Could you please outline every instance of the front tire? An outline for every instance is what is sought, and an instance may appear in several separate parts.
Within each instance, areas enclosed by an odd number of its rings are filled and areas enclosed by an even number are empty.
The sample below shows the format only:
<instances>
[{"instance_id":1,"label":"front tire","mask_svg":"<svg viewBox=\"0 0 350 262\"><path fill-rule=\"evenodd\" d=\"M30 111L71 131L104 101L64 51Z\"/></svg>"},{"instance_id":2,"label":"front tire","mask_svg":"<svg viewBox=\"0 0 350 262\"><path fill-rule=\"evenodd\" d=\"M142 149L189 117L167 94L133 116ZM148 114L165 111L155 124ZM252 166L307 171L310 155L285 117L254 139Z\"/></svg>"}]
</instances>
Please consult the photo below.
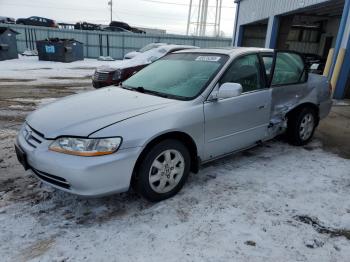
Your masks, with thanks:
<instances>
[{"instance_id":1,"label":"front tire","mask_svg":"<svg viewBox=\"0 0 350 262\"><path fill-rule=\"evenodd\" d=\"M164 200L173 196L179 192L185 183L190 171L190 155L188 149L179 141L171 139L162 141L151 148L144 157L137 171L135 184L136 190L138 193L148 200L154 202Z\"/></svg>"},{"instance_id":2,"label":"front tire","mask_svg":"<svg viewBox=\"0 0 350 262\"><path fill-rule=\"evenodd\" d=\"M92 84L95 89L97 89L101 88L101 85L97 82L96 81L92 81Z\"/></svg>"},{"instance_id":3,"label":"front tire","mask_svg":"<svg viewBox=\"0 0 350 262\"><path fill-rule=\"evenodd\" d=\"M307 144L312 138L318 121L316 112L313 108L309 107L305 107L292 113L288 118L287 137L290 143L297 146L301 146Z\"/></svg>"}]
</instances>

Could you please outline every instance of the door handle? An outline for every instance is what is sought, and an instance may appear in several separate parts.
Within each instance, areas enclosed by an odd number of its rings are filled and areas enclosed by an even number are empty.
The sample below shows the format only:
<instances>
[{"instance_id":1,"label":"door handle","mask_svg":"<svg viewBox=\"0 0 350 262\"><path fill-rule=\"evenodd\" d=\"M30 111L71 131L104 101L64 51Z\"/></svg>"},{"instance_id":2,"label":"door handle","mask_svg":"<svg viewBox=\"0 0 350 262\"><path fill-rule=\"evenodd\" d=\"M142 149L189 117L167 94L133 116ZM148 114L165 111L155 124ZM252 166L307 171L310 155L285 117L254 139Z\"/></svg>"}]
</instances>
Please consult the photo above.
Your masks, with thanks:
<instances>
[{"instance_id":1,"label":"door handle","mask_svg":"<svg viewBox=\"0 0 350 262\"><path fill-rule=\"evenodd\" d=\"M262 105L258 106L258 109L260 110L265 108L265 105Z\"/></svg>"}]
</instances>

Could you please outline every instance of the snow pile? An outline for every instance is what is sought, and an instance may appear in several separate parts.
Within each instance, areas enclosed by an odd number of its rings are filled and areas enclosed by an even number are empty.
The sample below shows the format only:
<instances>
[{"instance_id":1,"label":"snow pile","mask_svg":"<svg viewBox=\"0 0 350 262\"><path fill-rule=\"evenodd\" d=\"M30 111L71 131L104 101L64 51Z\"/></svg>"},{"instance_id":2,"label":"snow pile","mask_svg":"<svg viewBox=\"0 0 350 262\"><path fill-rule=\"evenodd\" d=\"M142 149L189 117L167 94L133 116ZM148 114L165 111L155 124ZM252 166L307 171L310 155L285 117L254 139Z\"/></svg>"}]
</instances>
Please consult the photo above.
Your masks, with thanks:
<instances>
[{"instance_id":1,"label":"snow pile","mask_svg":"<svg viewBox=\"0 0 350 262\"><path fill-rule=\"evenodd\" d=\"M113 65L118 65L118 61L99 61L95 59L87 59L70 63L66 63L46 61L39 61L37 57L26 57L20 56L19 59L0 61L0 83L2 84L7 81L2 79L21 79L32 80L25 82L21 82L22 85L29 84L33 84L34 81L41 83L47 82L48 79L57 77L74 78L80 78L85 77L85 80L91 82L91 77L96 67L113 63ZM62 82L65 79L55 79ZM71 79L67 79L66 82L71 81Z\"/></svg>"}]
</instances>

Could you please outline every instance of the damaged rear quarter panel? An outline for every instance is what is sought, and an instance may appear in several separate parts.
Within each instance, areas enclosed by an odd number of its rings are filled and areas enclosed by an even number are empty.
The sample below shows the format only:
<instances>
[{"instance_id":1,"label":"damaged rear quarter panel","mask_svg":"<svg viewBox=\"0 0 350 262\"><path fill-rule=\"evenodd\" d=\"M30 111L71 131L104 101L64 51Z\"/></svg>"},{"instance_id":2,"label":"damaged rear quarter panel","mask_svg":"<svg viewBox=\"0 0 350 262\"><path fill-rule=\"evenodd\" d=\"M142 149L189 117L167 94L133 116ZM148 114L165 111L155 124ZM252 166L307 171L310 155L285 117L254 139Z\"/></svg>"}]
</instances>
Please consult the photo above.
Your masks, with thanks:
<instances>
[{"instance_id":1,"label":"damaged rear quarter panel","mask_svg":"<svg viewBox=\"0 0 350 262\"><path fill-rule=\"evenodd\" d=\"M309 74L308 81L304 83L300 83L292 85L285 85L272 87L272 98L271 117L272 121L279 122L285 118L286 114L298 106L305 103L311 103L317 106L322 102L329 99L328 88L328 83L326 78L322 76L313 74Z\"/></svg>"}]
</instances>

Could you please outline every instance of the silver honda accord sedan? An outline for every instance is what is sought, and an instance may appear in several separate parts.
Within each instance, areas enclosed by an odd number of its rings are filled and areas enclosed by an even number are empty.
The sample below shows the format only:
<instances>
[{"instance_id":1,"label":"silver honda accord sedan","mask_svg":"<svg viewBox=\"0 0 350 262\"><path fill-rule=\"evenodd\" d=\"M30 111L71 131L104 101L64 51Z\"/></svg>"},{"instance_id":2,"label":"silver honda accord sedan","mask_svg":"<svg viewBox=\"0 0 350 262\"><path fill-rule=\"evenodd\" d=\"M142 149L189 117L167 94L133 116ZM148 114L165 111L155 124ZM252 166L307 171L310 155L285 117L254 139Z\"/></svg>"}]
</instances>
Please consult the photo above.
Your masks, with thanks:
<instances>
[{"instance_id":1,"label":"silver honda accord sedan","mask_svg":"<svg viewBox=\"0 0 350 262\"><path fill-rule=\"evenodd\" d=\"M131 186L144 197L151 201L158 201L171 197L182 188L190 172L198 172L201 164L235 152L249 148L285 132L291 144L304 145L310 141L319 121L329 113L332 104L331 99L332 88L325 77L308 73L302 56L293 52L285 52L255 48L231 48L229 49L201 49L181 51L170 54L145 68L124 82L118 87L110 87L67 97L37 110L28 116L17 137L15 147L18 159L26 169L30 169L42 181L62 190L82 196L99 196L127 191Z\"/></svg>"}]
</instances>

